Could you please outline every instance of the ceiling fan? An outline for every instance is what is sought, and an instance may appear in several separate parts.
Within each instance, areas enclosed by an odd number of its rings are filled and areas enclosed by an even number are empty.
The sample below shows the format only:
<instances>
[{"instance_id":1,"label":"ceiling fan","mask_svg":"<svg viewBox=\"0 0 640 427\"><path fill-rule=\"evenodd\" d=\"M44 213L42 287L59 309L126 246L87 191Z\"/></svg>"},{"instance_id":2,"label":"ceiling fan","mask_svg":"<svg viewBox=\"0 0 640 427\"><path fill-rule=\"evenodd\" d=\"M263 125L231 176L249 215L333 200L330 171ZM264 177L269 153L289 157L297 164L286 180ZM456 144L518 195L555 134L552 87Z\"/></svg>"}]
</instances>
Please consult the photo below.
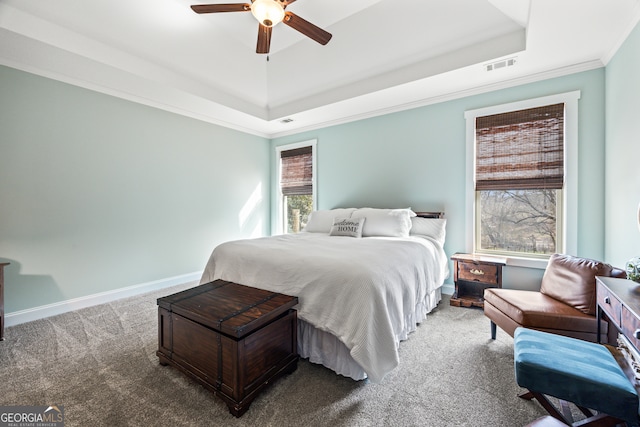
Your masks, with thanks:
<instances>
[{"instance_id":1,"label":"ceiling fan","mask_svg":"<svg viewBox=\"0 0 640 427\"><path fill-rule=\"evenodd\" d=\"M285 10L288 5L297 0L251 0L251 4L245 3L221 4L191 5L193 11L200 14L209 13L234 12L246 12L251 11L254 16L259 22L259 26L256 53L263 54L269 53L272 30L273 26L281 22L285 24L321 44L326 45L332 37L330 33L301 18L293 13Z\"/></svg>"}]
</instances>

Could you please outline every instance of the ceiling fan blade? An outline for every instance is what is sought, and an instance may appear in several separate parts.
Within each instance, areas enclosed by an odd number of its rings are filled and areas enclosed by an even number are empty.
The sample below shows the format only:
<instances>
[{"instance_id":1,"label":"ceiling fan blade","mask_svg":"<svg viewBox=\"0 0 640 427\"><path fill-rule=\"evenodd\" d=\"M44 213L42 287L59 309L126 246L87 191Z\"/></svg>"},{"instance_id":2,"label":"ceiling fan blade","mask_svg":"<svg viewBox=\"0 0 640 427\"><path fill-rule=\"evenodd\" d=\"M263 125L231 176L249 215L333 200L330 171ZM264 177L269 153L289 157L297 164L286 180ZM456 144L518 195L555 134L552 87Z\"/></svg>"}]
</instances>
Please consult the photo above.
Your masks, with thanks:
<instances>
[{"instance_id":1,"label":"ceiling fan blade","mask_svg":"<svg viewBox=\"0 0 640 427\"><path fill-rule=\"evenodd\" d=\"M283 7L284 8L290 4L296 1L297 0L279 0Z\"/></svg>"},{"instance_id":2,"label":"ceiling fan blade","mask_svg":"<svg viewBox=\"0 0 640 427\"><path fill-rule=\"evenodd\" d=\"M329 42L332 37L332 35L326 31L290 12L285 12L285 16L282 22L319 43L325 45Z\"/></svg>"},{"instance_id":3,"label":"ceiling fan blade","mask_svg":"<svg viewBox=\"0 0 640 427\"><path fill-rule=\"evenodd\" d=\"M251 7L250 4L235 3L233 4L214 4L196 5L192 5L191 7L193 11L200 14L205 13L233 12L239 12L250 11Z\"/></svg>"},{"instance_id":4,"label":"ceiling fan blade","mask_svg":"<svg viewBox=\"0 0 640 427\"><path fill-rule=\"evenodd\" d=\"M268 27L263 25L259 23L259 27L258 36L257 42L256 53L261 54L268 54L270 49L270 44L272 31L272 27Z\"/></svg>"}]
</instances>

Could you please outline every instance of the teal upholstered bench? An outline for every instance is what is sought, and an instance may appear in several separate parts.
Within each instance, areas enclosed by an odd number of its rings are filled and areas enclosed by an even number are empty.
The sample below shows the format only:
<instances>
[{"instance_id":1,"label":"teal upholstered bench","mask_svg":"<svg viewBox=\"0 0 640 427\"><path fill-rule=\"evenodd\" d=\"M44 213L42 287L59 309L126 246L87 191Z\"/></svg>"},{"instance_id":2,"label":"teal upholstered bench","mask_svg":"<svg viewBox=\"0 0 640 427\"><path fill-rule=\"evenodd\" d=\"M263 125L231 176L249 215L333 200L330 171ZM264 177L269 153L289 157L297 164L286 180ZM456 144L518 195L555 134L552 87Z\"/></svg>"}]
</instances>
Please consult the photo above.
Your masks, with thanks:
<instances>
[{"instance_id":1,"label":"teal upholstered bench","mask_svg":"<svg viewBox=\"0 0 640 427\"><path fill-rule=\"evenodd\" d=\"M530 391L520 397L528 399L536 398L551 415L569 425L573 424L573 418L565 410L561 414L546 396L553 396L561 401L572 402L587 416L587 420L581 420L581 425L587 425L591 417L600 422L605 418L614 418L620 423L625 422L631 426L637 426L639 421L638 410L639 399L636 390L606 346L572 338L524 328L517 328L514 334L514 354L515 374L518 385ZM595 416L591 410L598 411Z\"/></svg>"}]
</instances>

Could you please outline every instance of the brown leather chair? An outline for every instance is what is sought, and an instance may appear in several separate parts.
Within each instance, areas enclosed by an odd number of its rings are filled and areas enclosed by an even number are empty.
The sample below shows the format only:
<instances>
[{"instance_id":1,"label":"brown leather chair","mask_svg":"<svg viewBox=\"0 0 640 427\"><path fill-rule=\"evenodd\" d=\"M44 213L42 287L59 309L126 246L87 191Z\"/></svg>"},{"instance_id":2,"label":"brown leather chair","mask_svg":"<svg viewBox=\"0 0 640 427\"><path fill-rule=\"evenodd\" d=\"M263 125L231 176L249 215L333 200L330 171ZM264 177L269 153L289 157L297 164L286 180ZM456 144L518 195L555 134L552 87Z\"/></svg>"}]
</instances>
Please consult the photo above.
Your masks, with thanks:
<instances>
[{"instance_id":1,"label":"brown leather chair","mask_svg":"<svg viewBox=\"0 0 640 427\"><path fill-rule=\"evenodd\" d=\"M626 272L599 261L560 254L555 254L551 256L543 277L540 292L495 288L486 289L484 293L484 313L491 321L491 338L496 339L496 325L512 336L516 328L520 326L594 342L597 342L596 300L595 281L596 276L626 277ZM608 324L604 319L601 323L601 342L608 342Z\"/></svg>"}]
</instances>

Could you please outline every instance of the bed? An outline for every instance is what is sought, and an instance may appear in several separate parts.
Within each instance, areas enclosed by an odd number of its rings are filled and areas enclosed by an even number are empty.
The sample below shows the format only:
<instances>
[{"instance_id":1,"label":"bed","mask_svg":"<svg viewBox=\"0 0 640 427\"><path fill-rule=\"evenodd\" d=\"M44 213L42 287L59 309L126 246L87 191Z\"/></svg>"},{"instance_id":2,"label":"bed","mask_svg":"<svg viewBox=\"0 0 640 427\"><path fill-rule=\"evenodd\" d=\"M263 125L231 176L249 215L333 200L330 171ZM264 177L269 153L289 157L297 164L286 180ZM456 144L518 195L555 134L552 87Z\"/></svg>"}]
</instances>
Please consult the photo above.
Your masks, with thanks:
<instances>
[{"instance_id":1,"label":"bed","mask_svg":"<svg viewBox=\"0 0 640 427\"><path fill-rule=\"evenodd\" d=\"M301 233L233 241L221 244L214 249L201 278L202 284L221 279L298 297L298 349L300 356L327 367L339 374L358 380L367 378L374 383L380 381L399 364L398 347L437 304L441 298L441 286L449 274L448 261L443 248L446 220L438 213L415 213L410 209L347 208L312 212L304 229Z\"/></svg>"}]
</instances>

